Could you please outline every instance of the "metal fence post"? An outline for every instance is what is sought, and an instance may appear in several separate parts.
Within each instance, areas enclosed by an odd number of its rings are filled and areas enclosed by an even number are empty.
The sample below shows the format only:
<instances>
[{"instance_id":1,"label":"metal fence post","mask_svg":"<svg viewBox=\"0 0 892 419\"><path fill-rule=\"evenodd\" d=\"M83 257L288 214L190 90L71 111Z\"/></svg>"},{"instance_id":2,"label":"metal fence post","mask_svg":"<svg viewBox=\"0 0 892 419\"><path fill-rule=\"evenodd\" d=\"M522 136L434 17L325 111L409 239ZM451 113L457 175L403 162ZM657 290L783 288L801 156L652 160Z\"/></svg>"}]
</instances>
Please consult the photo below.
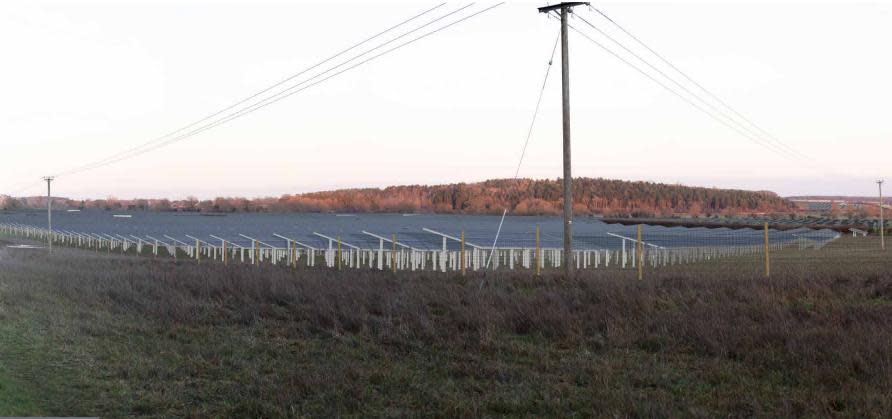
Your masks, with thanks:
<instances>
[{"instance_id":1,"label":"metal fence post","mask_svg":"<svg viewBox=\"0 0 892 419\"><path fill-rule=\"evenodd\" d=\"M338 270L342 270L342 246L340 236L337 236L337 259L338 263L337 266Z\"/></svg>"}]
</instances>

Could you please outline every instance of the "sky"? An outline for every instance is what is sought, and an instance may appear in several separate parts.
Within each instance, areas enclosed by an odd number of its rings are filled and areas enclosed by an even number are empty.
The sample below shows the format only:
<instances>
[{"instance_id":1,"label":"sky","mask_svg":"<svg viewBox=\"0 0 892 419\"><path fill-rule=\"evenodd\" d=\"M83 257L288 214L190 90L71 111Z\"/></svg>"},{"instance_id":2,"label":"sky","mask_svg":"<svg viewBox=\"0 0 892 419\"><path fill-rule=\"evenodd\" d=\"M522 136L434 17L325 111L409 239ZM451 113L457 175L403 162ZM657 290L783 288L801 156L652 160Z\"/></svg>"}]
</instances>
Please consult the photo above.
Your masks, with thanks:
<instances>
[{"instance_id":1,"label":"sky","mask_svg":"<svg viewBox=\"0 0 892 419\"><path fill-rule=\"evenodd\" d=\"M807 194L874 195L878 178L892 179L892 128L888 98L892 96L892 59L887 50L892 35L892 2L745 2L605 1L592 4L682 71L802 157L784 157L714 120L574 32L569 36L573 175L773 191L785 196ZM271 196L339 188L465 182L514 176L560 24L535 10L544 3L510 2L399 49L250 114L165 147L103 167L58 177L53 183L54 195L76 198ZM65 172L150 141L230 105L438 3L434 2L154 1L79 1L4 0L0 5L0 194L31 195L46 193L39 177ZM562 175L560 57L558 49L519 175L534 178L556 178ZM692 91L696 88L590 9L580 8L577 13ZM380 39L385 41L466 3L449 3ZM632 61L636 60L575 17L569 23ZM453 16L466 15L495 3L480 3ZM294 80L301 80L327 68L323 66ZM636 61L638 67L659 78L649 67Z\"/></svg>"}]
</instances>

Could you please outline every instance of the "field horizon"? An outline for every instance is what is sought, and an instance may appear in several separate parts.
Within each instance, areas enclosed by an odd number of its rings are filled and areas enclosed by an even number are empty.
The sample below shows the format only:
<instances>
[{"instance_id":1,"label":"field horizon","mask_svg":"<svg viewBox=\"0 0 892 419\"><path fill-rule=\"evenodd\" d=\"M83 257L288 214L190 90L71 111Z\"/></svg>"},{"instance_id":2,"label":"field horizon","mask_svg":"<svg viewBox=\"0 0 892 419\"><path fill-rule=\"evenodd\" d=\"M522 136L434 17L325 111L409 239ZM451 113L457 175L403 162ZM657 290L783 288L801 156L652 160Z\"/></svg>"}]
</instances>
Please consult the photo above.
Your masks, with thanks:
<instances>
[{"instance_id":1,"label":"field horizon","mask_svg":"<svg viewBox=\"0 0 892 419\"><path fill-rule=\"evenodd\" d=\"M176 200L165 198L146 199L142 198L124 199L109 197L102 199L73 199L53 197L53 205L58 208L85 208L170 210L231 212L242 211L274 210L292 212L314 212L343 211L367 213L398 212L450 213L463 214L499 214L505 209L517 215L559 215L562 207L561 179L523 179L493 179L477 182L463 182L429 185L410 184L377 188L351 188L282 195L278 197L221 197L201 199L193 197ZM795 205L772 192L691 186L654 182L578 177L574 179L574 212L580 215L626 213L650 214L773 213L788 213L795 210ZM31 208L46 208L46 196L0 199L0 209Z\"/></svg>"}]
</instances>

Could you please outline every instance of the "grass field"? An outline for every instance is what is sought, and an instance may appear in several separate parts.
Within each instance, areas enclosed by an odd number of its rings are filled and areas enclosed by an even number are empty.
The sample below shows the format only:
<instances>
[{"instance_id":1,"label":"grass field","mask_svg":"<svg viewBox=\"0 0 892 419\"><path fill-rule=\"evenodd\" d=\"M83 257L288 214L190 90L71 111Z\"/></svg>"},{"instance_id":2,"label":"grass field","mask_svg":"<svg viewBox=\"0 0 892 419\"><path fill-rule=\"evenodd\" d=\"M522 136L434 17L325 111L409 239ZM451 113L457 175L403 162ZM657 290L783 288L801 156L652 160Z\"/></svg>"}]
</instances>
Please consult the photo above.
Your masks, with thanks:
<instances>
[{"instance_id":1,"label":"grass field","mask_svg":"<svg viewBox=\"0 0 892 419\"><path fill-rule=\"evenodd\" d=\"M774 256L772 279L763 279L759 260L733 260L647 272L647 281L632 281L633 272L601 271L568 281L550 274L536 280L527 273L490 274L486 277L356 271L295 271L273 266L238 266L113 256L63 248L50 257L38 250L9 249L0 241L0 415L55 415L239 417L402 416L817 417L892 417L892 258L876 251L871 242L842 240L812 253L782 252Z\"/></svg>"}]
</instances>

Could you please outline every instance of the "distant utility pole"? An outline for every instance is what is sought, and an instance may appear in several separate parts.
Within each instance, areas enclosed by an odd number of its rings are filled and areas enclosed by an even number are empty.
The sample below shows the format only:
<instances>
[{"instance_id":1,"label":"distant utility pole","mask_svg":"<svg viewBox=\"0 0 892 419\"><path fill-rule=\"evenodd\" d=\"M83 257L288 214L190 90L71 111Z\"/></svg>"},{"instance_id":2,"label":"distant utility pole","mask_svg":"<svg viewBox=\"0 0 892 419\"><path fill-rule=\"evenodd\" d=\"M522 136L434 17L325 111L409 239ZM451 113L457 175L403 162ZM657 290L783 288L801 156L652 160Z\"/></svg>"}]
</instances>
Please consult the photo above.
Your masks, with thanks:
<instances>
[{"instance_id":1,"label":"distant utility pole","mask_svg":"<svg viewBox=\"0 0 892 419\"><path fill-rule=\"evenodd\" d=\"M884 206L882 191L882 186L884 182L883 180L878 180L877 182L879 189L879 223L880 233L881 249L885 250L884 232L885 228L884 223L884 217L883 210L884 212L883 204Z\"/></svg>"},{"instance_id":2,"label":"distant utility pole","mask_svg":"<svg viewBox=\"0 0 892 419\"><path fill-rule=\"evenodd\" d=\"M52 177L45 177L43 178L47 183L47 205L48 227L48 238L47 236L48 243L48 247L49 253L52 253L52 228L51 205L52 201L51 194L51 182L55 179Z\"/></svg>"},{"instance_id":3,"label":"distant utility pole","mask_svg":"<svg viewBox=\"0 0 892 419\"><path fill-rule=\"evenodd\" d=\"M570 115L568 28L568 18L572 8L576 6L589 5L589 2L563 2L555 5L537 8L540 13L549 13L555 10L560 10L561 30L562 74L562 100L563 130L563 184L564 196L563 205L564 227L564 256L563 264L565 273L568 278L572 275L574 268L572 261L572 193Z\"/></svg>"}]
</instances>

